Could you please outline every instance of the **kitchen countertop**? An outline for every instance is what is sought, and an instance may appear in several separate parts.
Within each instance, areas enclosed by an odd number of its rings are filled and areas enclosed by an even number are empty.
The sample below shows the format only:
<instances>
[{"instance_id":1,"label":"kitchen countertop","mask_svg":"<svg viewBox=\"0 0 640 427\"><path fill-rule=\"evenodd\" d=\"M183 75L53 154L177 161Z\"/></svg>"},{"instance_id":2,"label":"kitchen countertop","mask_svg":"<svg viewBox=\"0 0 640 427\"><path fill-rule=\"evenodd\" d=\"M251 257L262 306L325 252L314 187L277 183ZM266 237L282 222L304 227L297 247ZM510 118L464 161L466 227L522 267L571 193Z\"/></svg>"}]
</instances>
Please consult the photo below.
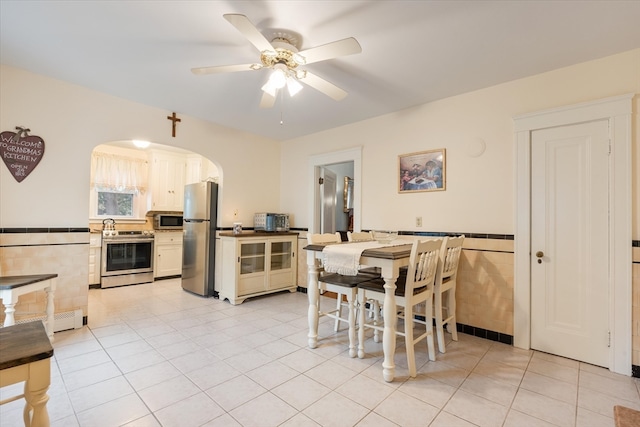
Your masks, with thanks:
<instances>
[{"instance_id":1,"label":"kitchen countertop","mask_svg":"<svg viewBox=\"0 0 640 427\"><path fill-rule=\"evenodd\" d=\"M285 235L299 235L299 232L283 231L268 232L266 231L244 231L238 235L232 232L220 232L218 236L225 237L241 238L256 237L265 237Z\"/></svg>"}]
</instances>

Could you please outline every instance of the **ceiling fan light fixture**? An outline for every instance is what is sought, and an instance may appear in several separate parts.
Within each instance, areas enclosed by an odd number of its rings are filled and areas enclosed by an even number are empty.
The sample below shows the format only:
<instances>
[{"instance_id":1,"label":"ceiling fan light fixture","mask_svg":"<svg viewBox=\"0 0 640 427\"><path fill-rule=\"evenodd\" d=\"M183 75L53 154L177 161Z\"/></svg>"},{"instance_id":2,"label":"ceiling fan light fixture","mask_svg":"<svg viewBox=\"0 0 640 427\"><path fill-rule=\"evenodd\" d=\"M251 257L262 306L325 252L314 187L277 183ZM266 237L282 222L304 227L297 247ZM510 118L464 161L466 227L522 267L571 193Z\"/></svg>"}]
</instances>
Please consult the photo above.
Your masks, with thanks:
<instances>
[{"instance_id":1,"label":"ceiling fan light fixture","mask_svg":"<svg viewBox=\"0 0 640 427\"><path fill-rule=\"evenodd\" d=\"M285 86L287 79L286 71L286 66L281 64L277 64L274 69L269 78L268 84L269 84L278 89L282 88Z\"/></svg>"},{"instance_id":2,"label":"ceiling fan light fixture","mask_svg":"<svg viewBox=\"0 0 640 427\"><path fill-rule=\"evenodd\" d=\"M287 88L289 93L291 97L295 96L303 87L298 81L293 78L288 78L287 81Z\"/></svg>"},{"instance_id":3,"label":"ceiling fan light fixture","mask_svg":"<svg viewBox=\"0 0 640 427\"><path fill-rule=\"evenodd\" d=\"M268 80L267 83L264 84L261 89L273 97L275 97L277 92L277 88L273 86L270 82L270 80Z\"/></svg>"}]
</instances>

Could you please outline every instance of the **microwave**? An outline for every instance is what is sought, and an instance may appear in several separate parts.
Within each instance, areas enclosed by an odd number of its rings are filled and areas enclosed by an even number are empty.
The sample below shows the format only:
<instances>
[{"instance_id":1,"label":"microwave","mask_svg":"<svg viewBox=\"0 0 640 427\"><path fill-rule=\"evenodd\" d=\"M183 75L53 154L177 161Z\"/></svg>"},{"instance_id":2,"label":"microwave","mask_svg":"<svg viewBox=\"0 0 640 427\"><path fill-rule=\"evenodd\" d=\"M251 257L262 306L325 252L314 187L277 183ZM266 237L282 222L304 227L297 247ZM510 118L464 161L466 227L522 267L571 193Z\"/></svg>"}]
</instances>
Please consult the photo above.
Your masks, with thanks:
<instances>
[{"instance_id":1,"label":"microwave","mask_svg":"<svg viewBox=\"0 0 640 427\"><path fill-rule=\"evenodd\" d=\"M254 216L254 229L257 231L266 231L270 232L281 231L289 231L289 214L269 213L256 213Z\"/></svg>"},{"instance_id":2,"label":"microwave","mask_svg":"<svg viewBox=\"0 0 640 427\"><path fill-rule=\"evenodd\" d=\"M175 214L155 214L154 217L154 230L182 230L183 226L183 216Z\"/></svg>"}]
</instances>

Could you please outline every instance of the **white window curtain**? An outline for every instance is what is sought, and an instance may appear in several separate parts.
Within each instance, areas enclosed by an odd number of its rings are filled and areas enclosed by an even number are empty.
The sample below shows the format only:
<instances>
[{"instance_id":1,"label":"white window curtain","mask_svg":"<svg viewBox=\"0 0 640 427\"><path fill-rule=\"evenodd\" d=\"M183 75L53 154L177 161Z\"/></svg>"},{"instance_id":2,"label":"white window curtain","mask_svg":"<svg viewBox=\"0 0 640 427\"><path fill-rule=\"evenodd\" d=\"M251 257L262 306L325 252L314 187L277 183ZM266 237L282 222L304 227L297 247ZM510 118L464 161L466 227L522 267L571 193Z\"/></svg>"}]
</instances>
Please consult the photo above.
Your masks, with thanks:
<instances>
[{"instance_id":1,"label":"white window curtain","mask_svg":"<svg viewBox=\"0 0 640 427\"><path fill-rule=\"evenodd\" d=\"M137 158L127 157L98 152L92 153L92 187L99 191L108 191L129 192L137 194L145 192L147 188L148 164L146 160Z\"/></svg>"}]
</instances>

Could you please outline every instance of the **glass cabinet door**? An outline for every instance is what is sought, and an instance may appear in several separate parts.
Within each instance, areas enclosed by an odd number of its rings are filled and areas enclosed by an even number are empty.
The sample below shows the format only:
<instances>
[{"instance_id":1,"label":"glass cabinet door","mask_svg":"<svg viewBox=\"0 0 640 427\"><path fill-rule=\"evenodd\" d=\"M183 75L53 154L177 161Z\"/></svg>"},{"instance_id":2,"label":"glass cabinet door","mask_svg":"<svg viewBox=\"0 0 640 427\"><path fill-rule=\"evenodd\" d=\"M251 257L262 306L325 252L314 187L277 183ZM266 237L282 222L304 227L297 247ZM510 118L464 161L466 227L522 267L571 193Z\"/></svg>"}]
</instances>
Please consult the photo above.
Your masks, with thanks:
<instances>
[{"instance_id":1,"label":"glass cabinet door","mask_svg":"<svg viewBox=\"0 0 640 427\"><path fill-rule=\"evenodd\" d=\"M271 271L286 269L291 268L292 256L292 241L284 241L282 242L271 242L271 260L270 267Z\"/></svg>"},{"instance_id":2,"label":"glass cabinet door","mask_svg":"<svg viewBox=\"0 0 640 427\"><path fill-rule=\"evenodd\" d=\"M262 272L265 272L265 256L266 242L258 242L256 243L245 243L241 244L240 257L240 275Z\"/></svg>"}]
</instances>

